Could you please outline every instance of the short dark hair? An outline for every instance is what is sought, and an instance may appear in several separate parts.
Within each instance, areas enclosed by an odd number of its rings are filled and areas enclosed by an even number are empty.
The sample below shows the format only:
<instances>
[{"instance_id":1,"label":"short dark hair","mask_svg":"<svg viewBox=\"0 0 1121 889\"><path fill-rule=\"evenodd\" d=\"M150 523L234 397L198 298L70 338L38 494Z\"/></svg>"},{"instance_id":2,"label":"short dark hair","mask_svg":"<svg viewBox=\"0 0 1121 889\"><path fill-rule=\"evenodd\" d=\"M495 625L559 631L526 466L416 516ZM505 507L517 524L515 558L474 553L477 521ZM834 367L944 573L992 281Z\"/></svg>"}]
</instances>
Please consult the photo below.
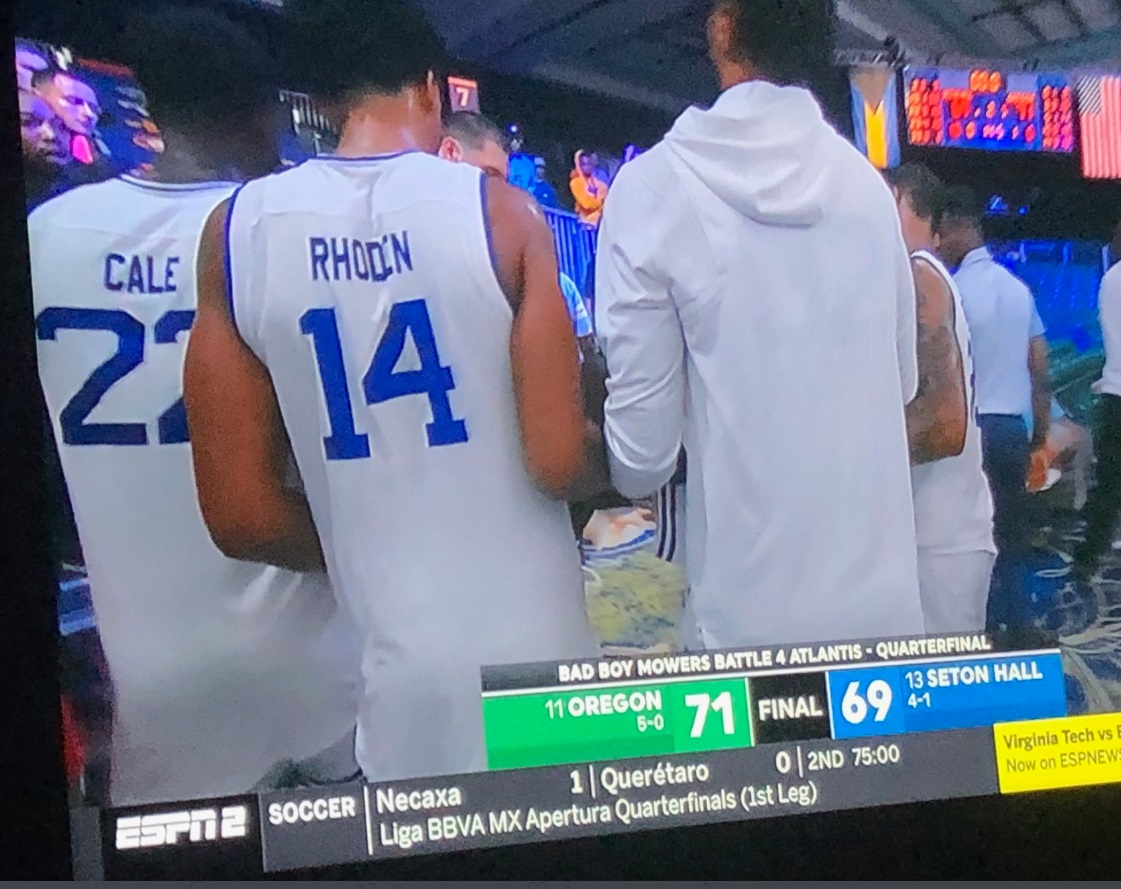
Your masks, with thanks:
<instances>
[{"instance_id":1,"label":"short dark hair","mask_svg":"<svg viewBox=\"0 0 1121 889\"><path fill-rule=\"evenodd\" d=\"M985 206L975 192L967 186L953 186L944 190L942 201L942 217L944 221L951 221L970 224L980 228L985 214Z\"/></svg>"},{"instance_id":2,"label":"short dark hair","mask_svg":"<svg viewBox=\"0 0 1121 889\"><path fill-rule=\"evenodd\" d=\"M917 163L905 163L895 168L885 171L884 175L890 185L903 194L907 195L916 214L921 218L930 221L936 229L941 223L945 208L945 188L941 180L927 166Z\"/></svg>"},{"instance_id":3,"label":"short dark hair","mask_svg":"<svg viewBox=\"0 0 1121 889\"><path fill-rule=\"evenodd\" d=\"M69 74L65 70L52 63L48 62L46 67L33 72L31 81L33 89L38 90L44 85L53 81L58 75L65 74Z\"/></svg>"},{"instance_id":4,"label":"short dark hair","mask_svg":"<svg viewBox=\"0 0 1121 889\"><path fill-rule=\"evenodd\" d=\"M717 7L731 12L735 21L735 48L740 56L766 77L782 85L795 84L810 85L825 75L832 67L835 44L835 17L833 0L717 0Z\"/></svg>"},{"instance_id":5,"label":"short dark hair","mask_svg":"<svg viewBox=\"0 0 1121 889\"><path fill-rule=\"evenodd\" d=\"M279 102L279 74L275 62L247 31L213 10L174 7L136 17L126 32L126 58L145 93L151 114L158 125L192 131L206 130L218 125L239 125Z\"/></svg>"},{"instance_id":6,"label":"short dark hair","mask_svg":"<svg viewBox=\"0 0 1121 889\"><path fill-rule=\"evenodd\" d=\"M506 133L492 121L480 113L468 111L459 111L450 115L445 122L445 133L474 149L480 149L487 141L494 141L505 151L509 152L509 140Z\"/></svg>"},{"instance_id":7,"label":"short dark hair","mask_svg":"<svg viewBox=\"0 0 1121 889\"><path fill-rule=\"evenodd\" d=\"M303 88L315 95L333 101L356 99L366 93L392 95L407 87L425 83L429 72L441 73L447 66L447 54L440 38L423 13L405 0L288 0L284 13L288 20L290 59L284 64L298 72Z\"/></svg>"}]
</instances>

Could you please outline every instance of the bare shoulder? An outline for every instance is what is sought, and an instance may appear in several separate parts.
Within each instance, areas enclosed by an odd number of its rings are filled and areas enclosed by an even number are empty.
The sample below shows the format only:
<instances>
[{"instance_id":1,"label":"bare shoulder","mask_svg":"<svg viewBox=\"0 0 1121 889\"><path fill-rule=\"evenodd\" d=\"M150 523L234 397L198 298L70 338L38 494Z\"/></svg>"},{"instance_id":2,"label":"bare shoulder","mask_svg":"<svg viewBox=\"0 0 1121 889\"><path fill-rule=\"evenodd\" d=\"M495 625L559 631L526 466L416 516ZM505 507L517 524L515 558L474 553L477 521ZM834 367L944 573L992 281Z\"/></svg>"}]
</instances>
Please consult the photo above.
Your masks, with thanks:
<instances>
[{"instance_id":1,"label":"bare shoulder","mask_svg":"<svg viewBox=\"0 0 1121 889\"><path fill-rule=\"evenodd\" d=\"M232 195L220 203L212 209L204 225L200 238L198 260L198 298L200 307L205 306L226 310L228 299L227 295L226 268L227 233L230 208L234 200Z\"/></svg>"},{"instance_id":2,"label":"bare shoulder","mask_svg":"<svg viewBox=\"0 0 1121 889\"><path fill-rule=\"evenodd\" d=\"M935 324L945 321L952 316L953 295L948 282L932 263L920 257L912 257L911 262L920 314L919 322L925 324Z\"/></svg>"},{"instance_id":3,"label":"bare shoulder","mask_svg":"<svg viewBox=\"0 0 1121 889\"><path fill-rule=\"evenodd\" d=\"M499 227L508 228L513 232L527 232L531 229L548 226L544 213L537 201L530 193L496 177L485 177L484 188L489 219L492 229Z\"/></svg>"}]
</instances>

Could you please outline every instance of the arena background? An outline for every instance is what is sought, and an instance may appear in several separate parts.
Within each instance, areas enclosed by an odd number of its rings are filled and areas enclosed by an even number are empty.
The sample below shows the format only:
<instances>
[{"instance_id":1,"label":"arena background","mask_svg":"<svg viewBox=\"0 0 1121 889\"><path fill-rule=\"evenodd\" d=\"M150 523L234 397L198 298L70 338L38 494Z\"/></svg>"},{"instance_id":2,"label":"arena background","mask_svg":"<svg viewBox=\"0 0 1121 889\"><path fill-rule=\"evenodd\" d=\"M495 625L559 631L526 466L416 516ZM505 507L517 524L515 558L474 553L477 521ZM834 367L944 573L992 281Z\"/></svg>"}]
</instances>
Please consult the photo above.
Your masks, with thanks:
<instances>
[{"instance_id":1,"label":"arena background","mask_svg":"<svg viewBox=\"0 0 1121 889\"><path fill-rule=\"evenodd\" d=\"M999 198L989 221L997 256L1031 286L1050 335L1056 398L1075 421L1088 426L1094 400L1090 385L1098 378L1103 361L1096 294L1106 261L1103 249L1118 196L1117 184L1084 183L1072 159L903 149L907 158L925 161L948 180L967 183ZM1070 554L1082 531L1072 507L1074 486L1068 472L1037 498L1034 560L1030 589L1033 608L1044 623L1064 636L1071 713L1121 709L1121 550L1108 556L1090 601L1076 596L1068 577ZM652 145L672 122L672 113L554 83L548 84L466 63L456 72L479 81L482 111L504 124L517 122L526 140L526 150L547 159L553 186L563 199L573 152L580 147L596 148L607 158L621 156L626 144ZM677 644L675 621L685 584L681 572L654 555L656 530L651 512L624 510L596 516L584 545L586 588L590 612L607 652L669 650ZM74 67L98 92L105 113L100 128L118 171L145 164L152 156L136 144L126 117L113 110L134 86L128 73L111 64L120 23L133 4L104 0L48 13L43 6L22 13L22 31L32 38L52 38L73 46ZM59 614L64 643L65 686L86 744L86 767L76 790L95 802L104 786L104 742L111 700L96 641L96 625L79 556L61 559ZM334 137L294 82L292 92L279 97L295 115L282 147L288 164L333 145ZM563 211L549 213L563 269L581 284L594 247L594 236ZM844 71L823 79L822 97L839 129L852 135ZM239 8L237 13L268 43L276 40L267 12Z\"/></svg>"}]
</instances>

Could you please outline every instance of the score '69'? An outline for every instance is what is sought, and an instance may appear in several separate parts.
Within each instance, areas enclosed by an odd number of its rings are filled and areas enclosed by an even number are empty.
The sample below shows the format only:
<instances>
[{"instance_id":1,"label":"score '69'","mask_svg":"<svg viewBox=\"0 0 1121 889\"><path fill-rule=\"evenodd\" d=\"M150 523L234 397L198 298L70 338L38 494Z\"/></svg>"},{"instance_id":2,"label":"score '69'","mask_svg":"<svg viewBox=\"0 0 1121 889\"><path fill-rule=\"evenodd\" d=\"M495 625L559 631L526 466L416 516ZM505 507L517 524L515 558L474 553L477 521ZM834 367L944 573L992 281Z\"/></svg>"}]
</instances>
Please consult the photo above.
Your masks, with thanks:
<instances>
[{"instance_id":1,"label":"score '69'","mask_svg":"<svg viewBox=\"0 0 1121 889\"><path fill-rule=\"evenodd\" d=\"M873 722L880 723L886 719L889 713L893 698L892 686L884 679L876 679L869 683L865 692L861 694L861 682L853 681L848 684L841 703L841 713L846 722L856 726L863 723L869 714L869 706L874 711Z\"/></svg>"}]
</instances>

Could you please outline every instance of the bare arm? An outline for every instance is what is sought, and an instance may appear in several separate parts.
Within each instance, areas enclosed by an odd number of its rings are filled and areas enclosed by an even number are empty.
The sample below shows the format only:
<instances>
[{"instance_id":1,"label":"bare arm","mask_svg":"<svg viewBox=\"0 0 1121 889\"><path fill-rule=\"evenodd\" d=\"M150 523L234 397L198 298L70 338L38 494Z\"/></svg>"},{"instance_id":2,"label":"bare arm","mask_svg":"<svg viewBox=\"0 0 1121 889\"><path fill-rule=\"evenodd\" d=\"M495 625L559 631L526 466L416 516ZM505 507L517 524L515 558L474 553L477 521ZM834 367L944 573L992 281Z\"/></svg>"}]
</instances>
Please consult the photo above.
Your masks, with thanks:
<instances>
[{"instance_id":1,"label":"bare arm","mask_svg":"<svg viewBox=\"0 0 1121 889\"><path fill-rule=\"evenodd\" d=\"M198 264L198 309L188 346L184 375L184 388L200 508L215 544L228 557L300 571L324 571L323 552L306 497L285 485L290 447L269 372L238 335L230 316L225 271L227 202L214 210L203 231Z\"/></svg>"},{"instance_id":2,"label":"bare arm","mask_svg":"<svg viewBox=\"0 0 1121 889\"><path fill-rule=\"evenodd\" d=\"M912 260L912 266L916 288L918 395L905 409L912 464L918 465L958 455L964 450L968 417L968 402L962 357L955 332L953 294L944 280L929 264L921 260Z\"/></svg>"},{"instance_id":3,"label":"bare arm","mask_svg":"<svg viewBox=\"0 0 1121 889\"><path fill-rule=\"evenodd\" d=\"M1032 388L1033 429L1032 442L1033 449L1044 446L1050 429L1051 407L1051 395L1049 350L1044 336L1032 336L1029 348L1029 366Z\"/></svg>"},{"instance_id":4,"label":"bare arm","mask_svg":"<svg viewBox=\"0 0 1121 889\"><path fill-rule=\"evenodd\" d=\"M515 312L510 345L514 386L525 461L529 474L546 493L560 500L586 496L586 487L594 487L596 471L606 478L606 465L598 429L591 426L584 414L581 371L572 321L560 287L554 243L548 226L533 196L492 177L486 181L487 209L500 281Z\"/></svg>"}]
</instances>

